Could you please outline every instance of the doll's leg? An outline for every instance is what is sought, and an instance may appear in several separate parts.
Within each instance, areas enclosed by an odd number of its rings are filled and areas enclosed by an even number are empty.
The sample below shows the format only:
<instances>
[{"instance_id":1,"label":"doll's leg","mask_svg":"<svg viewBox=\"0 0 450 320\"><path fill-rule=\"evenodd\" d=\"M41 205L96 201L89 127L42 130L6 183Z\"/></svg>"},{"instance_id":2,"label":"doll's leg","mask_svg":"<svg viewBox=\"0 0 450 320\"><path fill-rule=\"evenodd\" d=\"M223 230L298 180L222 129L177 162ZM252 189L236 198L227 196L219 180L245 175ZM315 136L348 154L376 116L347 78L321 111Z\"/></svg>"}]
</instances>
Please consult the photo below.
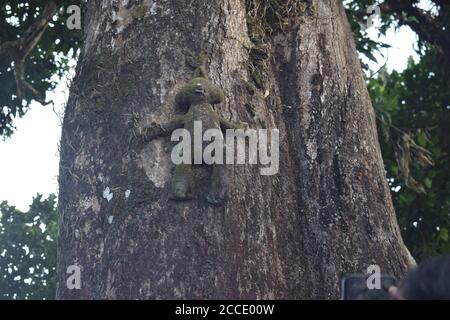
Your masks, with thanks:
<instances>
[{"instance_id":1,"label":"doll's leg","mask_svg":"<svg viewBox=\"0 0 450 320\"><path fill-rule=\"evenodd\" d=\"M226 198L228 187L228 179L226 170L226 166L222 164L214 164L213 167L211 177L211 186L209 191L206 197L209 203L215 205L222 205Z\"/></svg>"},{"instance_id":2,"label":"doll's leg","mask_svg":"<svg viewBox=\"0 0 450 320\"><path fill-rule=\"evenodd\" d=\"M192 164L181 164L176 166L174 174L172 180L171 184L171 188L170 199L173 200L190 200L192 197L191 190L191 186L193 178L192 169Z\"/></svg>"}]
</instances>

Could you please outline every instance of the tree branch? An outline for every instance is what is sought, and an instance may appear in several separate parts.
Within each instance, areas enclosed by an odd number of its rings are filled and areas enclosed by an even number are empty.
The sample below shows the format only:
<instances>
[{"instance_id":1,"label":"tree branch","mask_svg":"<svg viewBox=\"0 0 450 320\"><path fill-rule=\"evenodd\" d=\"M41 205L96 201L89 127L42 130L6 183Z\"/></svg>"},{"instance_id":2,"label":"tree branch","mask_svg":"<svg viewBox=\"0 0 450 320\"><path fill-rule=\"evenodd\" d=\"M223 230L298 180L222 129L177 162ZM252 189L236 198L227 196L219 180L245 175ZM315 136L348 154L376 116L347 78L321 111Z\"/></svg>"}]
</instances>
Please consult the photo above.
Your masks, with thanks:
<instances>
[{"instance_id":1,"label":"tree branch","mask_svg":"<svg viewBox=\"0 0 450 320\"><path fill-rule=\"evenodd\" d=\"M44 105L51 102L46 102L43 96L30 84L25 80L25 69L24 64L27 57L39 41L47 28L48 24L62 2L62 0L52 0L47 3L39 17L33 22L19 39L12 41L7 41L0 45L0 53L6 53L11 56L14 63L14 68L17 90L17 94L19 98L23 97L23 93L27 92L37 101Z\"/></svg>"},{"instance_id":2,"label":"tree branch","mask_svg":"<svg viewBox=\"0 0 450 320\"><path fill-rule=\"evenodd\" d=\"M427 12L416 7L414 7L412 2L399 0L387 0L382 4L380 6L382 12L391 13L396 13L401 23L409 26L412 30L418 34L420 38L434 45L443 53L450 54L450 38L446 31L443 31L435 22L434 18ZM408 16L415 17L418 21L406 20L403 16L403 12Z\"/></svg>"}]
</instances>

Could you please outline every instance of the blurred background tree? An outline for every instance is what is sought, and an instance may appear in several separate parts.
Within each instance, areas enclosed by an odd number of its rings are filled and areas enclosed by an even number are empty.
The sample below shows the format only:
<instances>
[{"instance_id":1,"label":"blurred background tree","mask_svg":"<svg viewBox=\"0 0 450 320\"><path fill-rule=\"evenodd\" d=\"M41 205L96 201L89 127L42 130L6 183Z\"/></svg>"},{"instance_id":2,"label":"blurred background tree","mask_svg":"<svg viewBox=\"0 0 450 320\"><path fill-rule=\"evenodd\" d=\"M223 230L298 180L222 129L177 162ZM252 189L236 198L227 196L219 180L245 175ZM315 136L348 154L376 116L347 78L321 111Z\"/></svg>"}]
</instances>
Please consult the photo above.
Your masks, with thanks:
<instances>
[{"instance_id":1,"label":"blurred background tree","mask_svg":"<svg viewBox=\"0 0 450 320\"><path fill-rule=\"evenodd\" d=\"M449 156L450 116L450 6L448 0L388 0L384 1L362 0L345 0L345 4L350 24L354 33L358 51L371 60L389 45L370 39L364 27L370 15L366 9L372 5L379 5L381 15L377 29L382 36L391 28L410 27L418 36L417 51L420 59L417 63L411 59L403 72L388 72L386 68L370 71L367 64L362 64L367 73L367 84L377 116L379 136L388 179L391 187L394 204L404 240L416 260L420 261L429 256L450 252L449 230L450 226L450 160ZM0 136L9 137L14 131L13 119L24 115L33 99L45 105L45 93L55 87L56 82L50 79L54 75L62 77L67 70L69 60L75 58L81 41L81 30L68 30L65 24L69 15L66 11L67 6L73 4L83 5L83 1L39 0L2 0L0 15L0 113ZM5 202L1 202L0 249L0 297L4 299L50 299L54 297L54 272L56 252L55 240L57 215L55 208L55 195L43 200L39 194L33 201L28 212L21 212Z\"/></svg>"},{"instance_id":2,"label":"blurred background tree","mask_svg":"<svg viewBox=\"0 0 450 320\"><path fill-rule=\"evenodd\" d=\"M46 100L46 92L54 89L58 81L51 79L55 74L60 79L65 75L69 67L69 59L75 59L81 36L81 30L67 28L66 21L70 15L66 11L69 5L81 5L83 1L79 0L2 0L0 14L0 84L0 136L6 137L11 135L14 131L13 118L24 116L32 100L45 104L52 103Z\"/></svg>"},{"instance_id":3,"label":"blurred background tree","mask_svg":"<svg viewBox=\"0 0 450 320\"><path fill-rule=\"evenodd\" d=\"M433 255L450 252L449 232L450 226L450 160L449 156L450 118L450 89L448 61L441 58L435 49L430 48L421 58L420 62L416 63L411 59L406 70L400 74L394 71L390 75L385 71L381 72L377 79L372 79L369 84L369 90L379 118L379 136L388 177L393 191L392 195L403 237L413 256L420 260Z\"/></svg>"},{"instance_id":4,"label":"blurred background tree","mask_svg":"<svg viewBox=\"0 0 450 320\"><path fill-rule=\"evenodd\" d=\"M46 200L39 193L33 200L28 211L22 212L11 206L6 201L0 202L0 299L54 299L55 295L56 244L57 230L56 196L51 194Z\"/></svg>"},{"instance_id":5,"label":"blurred background tree","mask_svg":"<svg viewBox=\"0 0 450 320\"><path fill-rule=\"evenodd\" d=\"M394 204L404 240L416 260L420 261L430 256L450 252L449 232L450 228L450 83L450 2L441 0L417 1L388 0L384 1L353 0L347 2L347 13L356 38L358 50L371 60L375 60L374 53L387 46L369 39L362 25L367 22L368 15L366 10L370 5L379 4L381 15L379 33L384 35L389 28L398 29L402 26L409 26L417 35L418 42L416 51L421 59L417 63L410 57L406 70L400 73L393 71L389 74L384 66L377 74L368 77L367 84L377 116L379 138L388 179L391 187ZM369 66L363 65L366 70Z\"/></svg>"}]
</instances>

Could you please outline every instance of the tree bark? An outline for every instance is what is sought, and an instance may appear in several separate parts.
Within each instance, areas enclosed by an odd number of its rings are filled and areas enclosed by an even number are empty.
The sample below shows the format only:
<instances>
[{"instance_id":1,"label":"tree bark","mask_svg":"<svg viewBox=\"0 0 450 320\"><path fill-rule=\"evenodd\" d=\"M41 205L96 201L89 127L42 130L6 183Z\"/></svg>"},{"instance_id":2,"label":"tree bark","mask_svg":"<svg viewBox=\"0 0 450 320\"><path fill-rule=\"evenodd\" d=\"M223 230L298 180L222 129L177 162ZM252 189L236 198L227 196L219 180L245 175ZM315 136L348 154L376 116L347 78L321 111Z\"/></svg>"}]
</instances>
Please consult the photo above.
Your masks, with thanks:
<instances>
[{"instance_id":1,"label":"tree bark","mask_svg":"<svg viewBox=\"0 0 450 320\"><path fill-rule=\"evenodd\" d=\"M340 279L344 273L364 272L369 265L378 264L383 272L401 276L413 261L401 238L380 153L373 112L350 29L340 0L305 1L303 12L285 28L272 31L263 45L267 53L261 85L254 90L249 69L252 57L245 2L241 0L129 1L88 1L84 25L85 39L66 110L62 134L59 185L58 299L103 299L337 299L340 294ZM184 202L168 201L169 186L174 167L170 159L171 138L161 138L140 146L132 136L133 130L152 122L163 123L175 118L174 95L194 74L187 61L201 52L205 52L208 77L225 92L225 101L218 107L223 118L248 122L251 128L280 129L280 170L275 176L262 176L255 165L228 165L230 183L228 200L223 207L212 206L203 199L208 187L209 166L195 168L194 200ZM81 290L66 288L67 266L75 264L81 267ZM102 195L107 187L113 195L109 200Z\"/></svg>"}]
</instances>

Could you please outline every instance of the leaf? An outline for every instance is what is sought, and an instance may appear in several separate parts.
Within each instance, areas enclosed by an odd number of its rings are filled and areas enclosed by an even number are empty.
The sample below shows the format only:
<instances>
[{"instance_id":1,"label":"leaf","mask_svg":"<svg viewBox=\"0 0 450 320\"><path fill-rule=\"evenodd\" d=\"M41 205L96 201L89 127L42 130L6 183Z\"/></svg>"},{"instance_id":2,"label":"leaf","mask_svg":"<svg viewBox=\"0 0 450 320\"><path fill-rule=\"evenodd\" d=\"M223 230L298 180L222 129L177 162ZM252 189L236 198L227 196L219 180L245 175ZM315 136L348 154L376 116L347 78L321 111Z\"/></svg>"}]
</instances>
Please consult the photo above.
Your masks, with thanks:
<instances>
[{"instance_id":1,"label":"leaf","mask_svg":"<svg viewBox=\"0 0 450 320\"><path fill-rule=\"evenodd\" d=\"M432 184L432 180L429 178L425 178L424 182L425 186L429 189L431 189Z\"/></svg>"},{"instance_id":2,"label":"leaf","mask_svg":"<svg viewBox=\"0 0 450 320\"><path fill-rule=\"evenodd\" d=\"M405 182L406 186L418 193L426 194L425 188L419 183L411 176L409 176L406 180Z\"/></svg>"},{"instance_id":3,"label":"leaf","mask_svg":"<svg viewBox=\"0 0 450 320\"><path fill-rule=\"evenodd\" d=\"M398 167L397 165L392 165L391 168L392 171L395 176L398 176L398 170L399 172Z\"/></svg>"},{"instance_id":4,"label":"leaf","mask_svg":"<svg viewBox=\"0 0 450 320\"><path fill-rule=\"evenodd\" d=\"M449 238L449 236L448 229L444 228L441 228L439 234L440 237L443 241L448 242Z\"/></svg>"},{"instance_id":5,"label":"leaf","mask_svg":"<svg viewBox=\"0 0 450 320\"><path fill-rule=\"evenodd\" d=\"M426 145L426 137L424 133L425 132L422 132L418 135L417 140L419 145L423 147Z\"/></svg>"}]
</instances>

